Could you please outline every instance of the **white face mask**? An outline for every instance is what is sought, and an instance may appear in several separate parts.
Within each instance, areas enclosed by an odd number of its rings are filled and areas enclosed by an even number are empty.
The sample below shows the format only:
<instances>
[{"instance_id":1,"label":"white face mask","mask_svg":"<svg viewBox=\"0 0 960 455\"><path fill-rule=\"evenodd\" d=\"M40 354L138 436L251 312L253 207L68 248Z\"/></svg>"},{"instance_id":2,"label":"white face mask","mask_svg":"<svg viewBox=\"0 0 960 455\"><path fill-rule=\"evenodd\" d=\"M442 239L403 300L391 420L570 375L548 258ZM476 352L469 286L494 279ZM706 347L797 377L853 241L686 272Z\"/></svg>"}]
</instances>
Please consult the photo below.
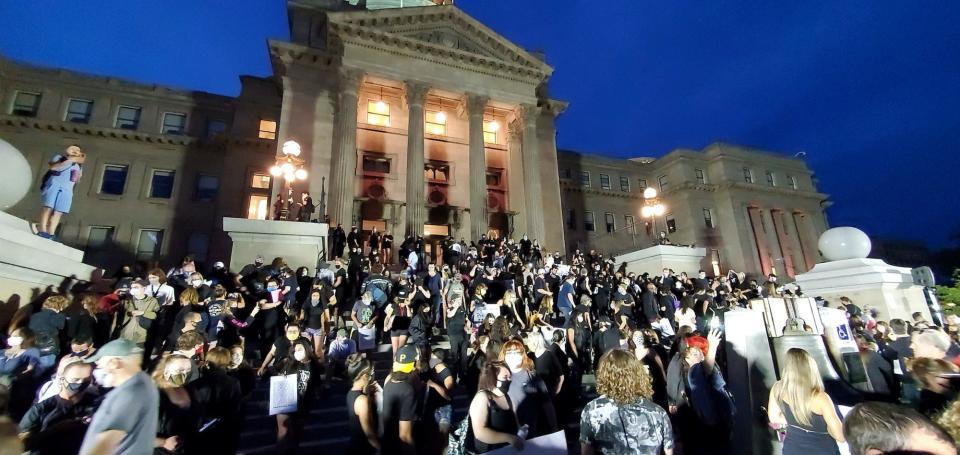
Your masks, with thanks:
<instances>
[{"instance_id":1,"label":"white face mask","mask_svg":"<svg viewBox=\"0 0 960 455\"><path fill-rule=\"evenodd\" d=\"M141 299L144 295L144 290L139 288L131 288L130 293L130 295L134 297L136 299Z\"/></svg>"},{"instance_id":2,"label":"white face mask","mask_svg":"<svg viewBox=\"0 0 960 455\"><path fill-rule=\"evenodd\" d=\"M154 277L150 277L149 280L150 284L154 286L160 285L159 284L159 278Z\"/></svg>"},{"instance_id":3,"label":"white face mask","mask_svg":"<svg viewBox=\"0 0 960 455\"><path fill-rule=\"evenodd\" d=\"M194 287L199 287L203 284L202 280L194 280L193 279L192 284Z\"/></svg>"},{"instance_id":4,"label":"white face mask","mask_svg":"<svg viewBox=\"0 0 960 455\"><path fill-rule=\"evenodd\" d=\"M93 376L96 383L105 387L111 387L108 383L110 376L104 369L100 368L96 368L93 372Z\"/></svg>"},{"instance_id":5,"label":"white face mask","mask_svg":"<svg viewBox=\"0 0 960 455\"><path fill-rule=\"evenodd\" d=\"M294 357L297 361L302 362L306 359L306 353L303 351L297 351L294 353Z\"/></svg>"},{"instance_id":6,"label":"white face mask","mask_svg":"<svg viewBox=\"0 0 960 455\"><path fill-rule=\"evenodd\" d=\"M13 347L18 347L22 344L23 340L23 338L18 336L12 336L8 338L7 342L8 346Z\"/></svg>"},{"instance_id":7,"label":"white face mask","mask_svg":"<svg viewBox=\"0 0 960 455\"><path fill-rule=\"evenodd\" d=\"M516 353L505 354L505 362L508 367L512 370L516 370L520 368L522 364L522 360L523 358L522 354Z\"/></svg>"}]
</instances>

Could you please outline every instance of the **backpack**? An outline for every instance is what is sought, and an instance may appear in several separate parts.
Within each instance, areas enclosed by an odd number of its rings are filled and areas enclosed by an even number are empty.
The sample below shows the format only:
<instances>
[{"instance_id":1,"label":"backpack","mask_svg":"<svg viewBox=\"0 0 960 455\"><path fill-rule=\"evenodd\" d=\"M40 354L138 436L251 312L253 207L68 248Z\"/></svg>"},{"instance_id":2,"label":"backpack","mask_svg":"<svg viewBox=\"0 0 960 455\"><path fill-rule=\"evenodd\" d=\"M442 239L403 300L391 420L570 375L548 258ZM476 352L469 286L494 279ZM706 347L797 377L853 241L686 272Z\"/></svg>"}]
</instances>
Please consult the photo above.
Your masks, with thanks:
<instances>
[{"instance_id":1,"label":"backpack","mask_svg":"<svg viewBox=\"0 0 960 455\"><path fill-rule=\"evenodd\" d=\"M387 301L387 296L380 287L376 286L370 286L370 291L372 296L378 307L382 307Z\"/></svg>"},{"instance_id":2,"label":"backpack","mask_svg":"<svg viewBox=\"0 0 960 455\"><path fill-rule=\"evenodd\" d=\"M469 455L473 453L468 447L468 443L472 435L469 415L466 415L461 421L457 428L448 435L447 455Z\"/></svg>"}]
</instances>

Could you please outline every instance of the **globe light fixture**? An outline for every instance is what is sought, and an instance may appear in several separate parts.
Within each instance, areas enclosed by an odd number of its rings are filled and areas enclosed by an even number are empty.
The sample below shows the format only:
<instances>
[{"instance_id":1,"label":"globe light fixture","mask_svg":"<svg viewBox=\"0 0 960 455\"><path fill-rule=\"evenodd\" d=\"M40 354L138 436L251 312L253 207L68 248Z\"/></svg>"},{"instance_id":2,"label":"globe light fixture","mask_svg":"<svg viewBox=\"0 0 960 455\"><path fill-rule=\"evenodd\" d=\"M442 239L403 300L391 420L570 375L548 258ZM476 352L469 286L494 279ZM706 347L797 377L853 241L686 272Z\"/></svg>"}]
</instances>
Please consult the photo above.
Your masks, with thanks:
<instances>
[{"instance_id":1,"label":"globe light fixture","mask_svg":"<svg viewBox=\"0 0 960 455\"><path fill-rule=\"evenodd\" d=\"M299 157L302 152L301 146L295 140L288 140L281 145L280 150L275 159L275 163L269 170L271 175L276 178L282 177L285 182L283 196L277 195L284 198L279 206L280 212L275 219L288 220L290 213L290 206L293 201L293 183L298 180L306 180L308 176L308 171L304 169L305 161Z\"/></svg>"},{"instance_id":2,"label":"globe light fixture","mask_svg":"<svg viewBox=\"0 0 960 455\"><path fill-rule=\"evenodd\" d=\"M666 212L666 206L659 201L657 189L651 187L646 187L643 192L643 206L641 207L640 214L642 218L650 219L647 223L652 223L653 231L656 231L657 225L657 217L663 216Z\"/></svg>"},{"instance_id":3,"label":"globe light fixture","mask_svg":"<svg viewBox=\"0 0 960 455\"><path fill-rule=\"evenodd\" d=\"M488 124L488 128L490 132L497 132L500 126L499 123L495 120L493 121L492 121Z\"/></svg>"},{"instance_id":4,"label":"globe light fixture","mask_svg":"<svg viewBox=\"0 0 960 455\"><path fill-rule=\"evenodd\" d=\"M288 140L283 144L281 149L283 154L286 155L297 157L301 154L301 149L300 145L296 142L292 140Z\"/></svg>"},{"instance_id":5,"label":"globe light fixture","mask_svg":"<svg viewBox=\"0 0 960 455\"><path fill-rule=\"evenodd\" d=\"M644 190L643 195L644 199L653 199L657 197L657 192L655 188L651 187L648 187Z\"/></svg>"},{"instance_id":6,"label":"globe light fixture","mask_svg":"<svg viewBox=\"0 0 960 455\"><path fill-rule=\"evenodd\" d=\"M648 218L652 216L653 214L653 207L649 206L643 206L641 210L641 216L644 218Z\"/></svg>"},{"instance_id":7,"label":"globe light fixture","mask_svg":"<svg viewBox=\"0 0 960 455\"><path fill-rule=\"evenodd\" d=\"M375 103L374 107L375 107L377 113L384 114L387 110L387 106L385 102L381 100L380 100Z\"/></svg>"},{"instance_id":8,"label":"globe light fixture","mask_svg":"<svg viewBox=\"0 0 960 455\"><path fill-rule=\"evenodd\" d=\"M656 204L652 207L653 211L653 215L656 216L660 216L664 215L665 211L666 210L664 205L662 204Z\"/></svg>"},{"instance_id":9,"label":"globe light fixture","mask_svg":"<svg viewBox=\"0 0 960 455\"><path fill-rule=\"evenodd\" d=\"M435 117L436 123L443 124L445 124L446 118L446 116L444 112L441 111L436 113Z\"/></svg>"}]
</instances>

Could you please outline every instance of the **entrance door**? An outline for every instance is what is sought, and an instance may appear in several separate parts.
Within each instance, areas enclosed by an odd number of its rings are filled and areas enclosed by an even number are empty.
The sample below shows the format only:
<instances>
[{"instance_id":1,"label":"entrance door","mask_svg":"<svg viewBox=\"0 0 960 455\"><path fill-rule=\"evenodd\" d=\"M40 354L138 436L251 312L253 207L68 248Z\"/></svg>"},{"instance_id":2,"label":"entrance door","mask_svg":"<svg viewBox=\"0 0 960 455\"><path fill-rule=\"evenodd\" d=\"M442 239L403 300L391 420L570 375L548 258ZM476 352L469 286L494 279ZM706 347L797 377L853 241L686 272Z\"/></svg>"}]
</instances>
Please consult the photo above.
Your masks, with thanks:
<instances>
[{"instance_id":1,"label":"entrance door","mask_svg":"<svg viewBox=\"0 0 960 455\"><path fill-rule=\"evenodd\" d=\"M433 263L442 263L442 243L449 235L449 225L424 225L424 255Z\"/></svg>"}]
</instances>

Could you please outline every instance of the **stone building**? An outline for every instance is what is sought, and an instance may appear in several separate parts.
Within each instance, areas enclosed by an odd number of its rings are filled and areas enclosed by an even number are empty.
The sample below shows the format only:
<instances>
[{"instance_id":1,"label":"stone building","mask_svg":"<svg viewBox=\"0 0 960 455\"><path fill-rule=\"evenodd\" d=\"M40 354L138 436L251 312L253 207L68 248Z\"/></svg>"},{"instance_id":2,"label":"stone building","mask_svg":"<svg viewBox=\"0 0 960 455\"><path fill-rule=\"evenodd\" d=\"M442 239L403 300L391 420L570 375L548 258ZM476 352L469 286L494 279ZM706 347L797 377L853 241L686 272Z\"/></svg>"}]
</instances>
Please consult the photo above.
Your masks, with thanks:
<instances>
[{"instance_id":1,"label":"stone building","mask_svg":"<svg viewBox=\"0 0 960 455\"><path fill-rule=\"evenodd\" d=\"M50 156L77 142L89 153L84 175L75 192L74 212L66 217L58 237L68 244L87 251L87 263L116 267L108 258L175 261L188 252L203 261L227 260L231 242L222 230L222 217L268 218L282 182L268 174L282 143L292 139L301 145L309 177L294 189L309 191L318 207L315 219L392 232L399 241L405 235L424 235L429 253L436 253L439 241L448 235L469 240L489 235L531 236L552 251L595 248L611 254L650 245L657 230L668 231L673 242L706 246L710 252L703 267L793 274L808 269L817 260L816 239L826 224L821 208L827 197L818 193L803 160L716 143L702 151L676 150L659 159L622 160L556 150L555 120L568 105L549 97L548 80L553 71L542 54L522 49L445 1L379 1L289 0L290 41L268 41L273 76L265 78L242 76L242 93L234 97L155 86L0 60L0 136L23 151L33 166L38 186ZM654 219L640 218L644 187L655 186L668 212ZM40 208L37 188L11 211L25 219L35 219Z\"/></svg>"},{"instance_id":2,"label":"stone building","mask_svg":"<svg viewBox=\"0 0 960 455\"><path fill-rule=\"evenodd\" d=\"M714 275L730 270L790 276L809 270L818 260L817 239L827 227L824 211L828 196L817 191L813 175L802 159L717 142L700 151L677 149L658 159L640 158L625 160L561 151L558 158L566 237L569 249L596 249L613 255L654 245L661 230L665 232L672 243L705 247L708 255L700 266ZM644 189L653 188L665 210L661 216L643 217Z\"/></svg>"}]
</instances>

